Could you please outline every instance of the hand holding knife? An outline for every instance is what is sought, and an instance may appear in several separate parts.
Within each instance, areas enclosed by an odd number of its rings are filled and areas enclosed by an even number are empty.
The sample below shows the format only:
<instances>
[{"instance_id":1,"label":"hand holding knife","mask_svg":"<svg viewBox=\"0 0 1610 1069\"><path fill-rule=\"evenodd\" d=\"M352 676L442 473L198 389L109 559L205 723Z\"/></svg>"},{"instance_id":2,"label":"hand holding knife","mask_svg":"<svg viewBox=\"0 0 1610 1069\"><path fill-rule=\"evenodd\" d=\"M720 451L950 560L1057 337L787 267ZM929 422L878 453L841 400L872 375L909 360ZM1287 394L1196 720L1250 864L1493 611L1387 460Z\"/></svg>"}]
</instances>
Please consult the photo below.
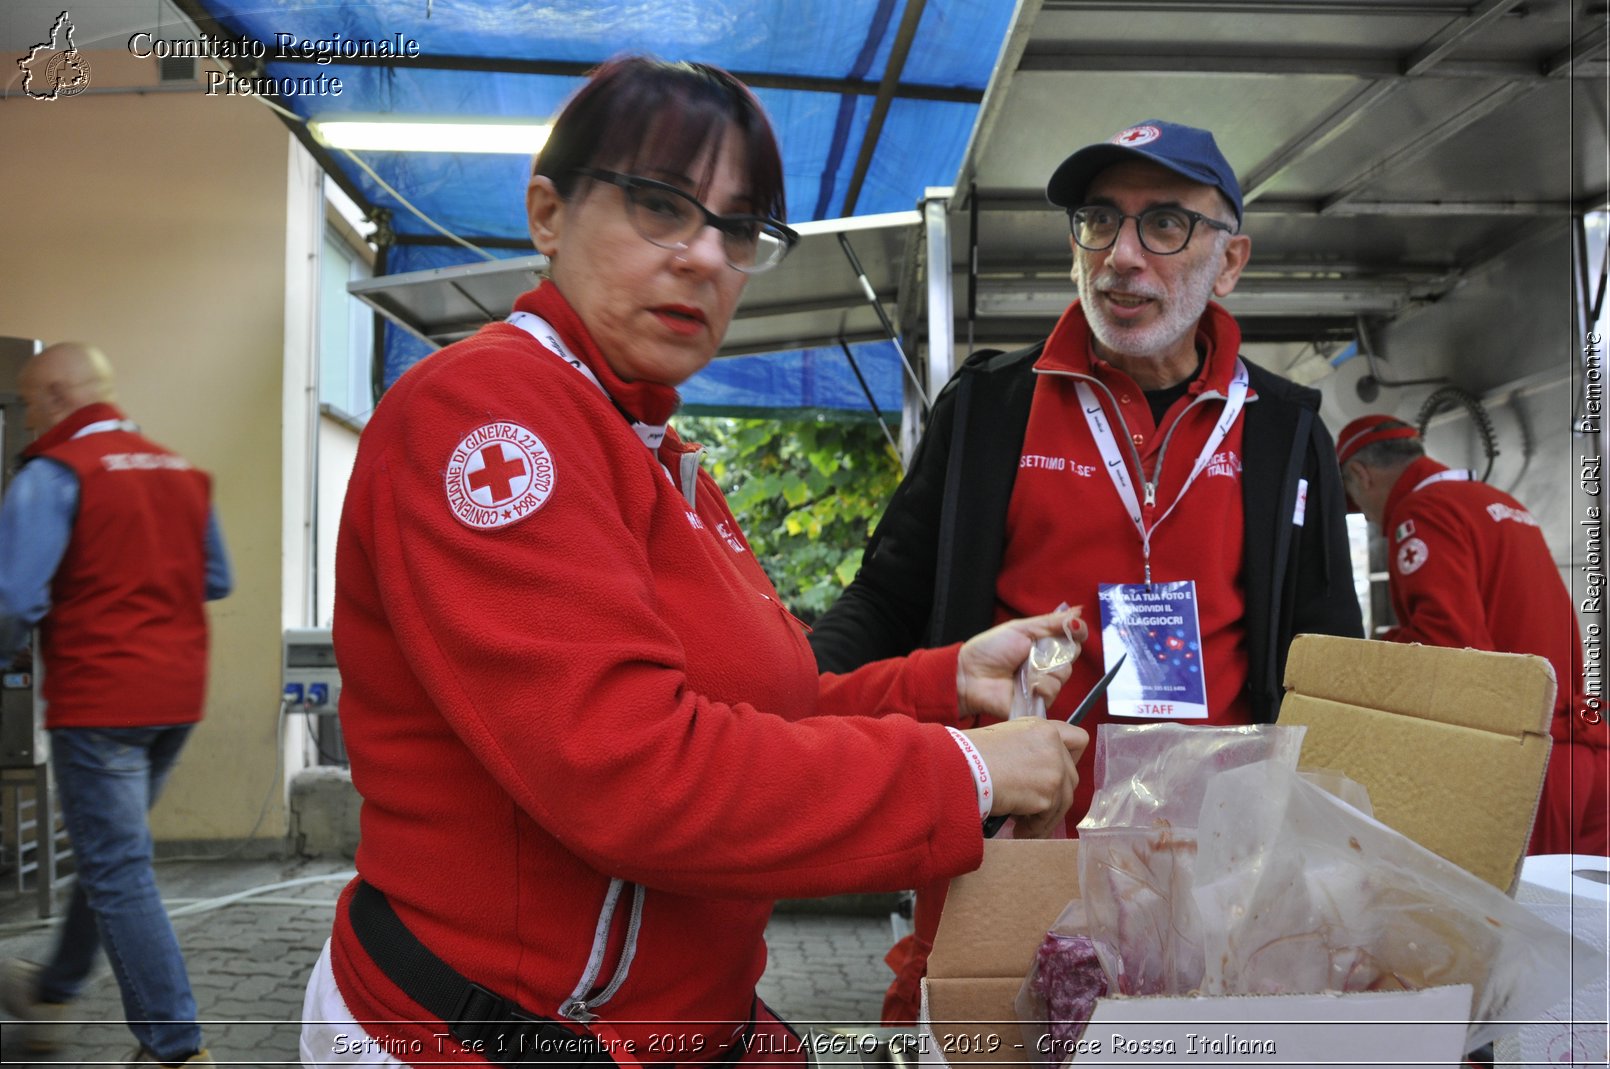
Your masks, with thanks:
<instances>
[{"instance_id":1,"label":"hand holding knife","mask_svg":"<svg viewBox=\"0 0 1610 1069\"><path fill-rule=\"evenodd\" d=\"M1121 655L1066 719L1068 724L1077 726L1088 714L1098 700L1105 692L1127 659L1127 652ZM1008 818L1008 815L993 815L983 820L983 834L985 838L991 838L998 832Z\"/></svg>"}]
</instances>

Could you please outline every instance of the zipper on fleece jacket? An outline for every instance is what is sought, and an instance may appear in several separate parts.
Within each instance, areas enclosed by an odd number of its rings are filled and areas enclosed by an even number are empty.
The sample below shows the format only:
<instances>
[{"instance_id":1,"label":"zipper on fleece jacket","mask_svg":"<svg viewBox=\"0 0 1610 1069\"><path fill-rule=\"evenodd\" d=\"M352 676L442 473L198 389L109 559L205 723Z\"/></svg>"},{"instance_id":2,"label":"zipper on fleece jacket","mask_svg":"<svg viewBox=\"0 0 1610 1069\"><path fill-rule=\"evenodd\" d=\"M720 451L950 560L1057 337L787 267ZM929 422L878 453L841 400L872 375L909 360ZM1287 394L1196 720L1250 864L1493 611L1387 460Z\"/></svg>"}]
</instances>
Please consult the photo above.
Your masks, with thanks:
<instances>
[{"instance_id":1,"label":"zipper on fleece jacket","mask_svg":"<svg viewBox=\"0 0 1610 1069\"><path fill-rule=\"evenodd\" d=\"M559 1015L585 1025L597 1020L594 1009L612 998L625 981L636 952L645 892L641 884L629 884L618 877L611 880L601 909L587 965L571 996L560 1006ZM602 968L621 892L628 886L632 889L632 899L623 946L615 973L606 987L595 997L588 999L588 994L595 986Z\"/></svg>"}]
</instances>

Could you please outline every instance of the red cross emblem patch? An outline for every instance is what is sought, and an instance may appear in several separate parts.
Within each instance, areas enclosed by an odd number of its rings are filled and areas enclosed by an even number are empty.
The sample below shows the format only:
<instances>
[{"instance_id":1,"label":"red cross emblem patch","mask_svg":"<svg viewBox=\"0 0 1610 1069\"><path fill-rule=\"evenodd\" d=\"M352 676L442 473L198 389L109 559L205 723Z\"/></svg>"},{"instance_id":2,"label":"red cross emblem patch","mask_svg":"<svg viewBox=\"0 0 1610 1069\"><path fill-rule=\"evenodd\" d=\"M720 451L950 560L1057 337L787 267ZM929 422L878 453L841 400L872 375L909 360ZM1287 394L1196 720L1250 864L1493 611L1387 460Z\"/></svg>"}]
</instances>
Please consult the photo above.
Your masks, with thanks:
<instances>
[{"instance_id":1,"label":"red cross emblem patch","mask_svg":"<svg viewBox=\"0 0 1610 1069\"><path fill-rule=\"evenodd\" d=\"M1143 125L1129 128L1117 134L1111 139L1111 143L1131 147L1137 147L1154 141L1161 136L1161 132L1157 127L1149 125Z\"/></svg>"},{"instance_id":2,"label":"red cross emblem patch","mask_svg":"<svg viewBox=\"0 0 1610 1069\"><path fill-rule=\"evenodd\" d=\"M539 437L521 425L505 422L486 424L467 435L453 450L446 469L445 486L448 504L456 519L473 529L490 530L512 524L542 507L553 491L556 474L552 455Z\"/></svg>"},{"instance_id":3,"label":"red cross emblem patch","mask_svg":"<svg viewBox=\"0 0 1610 1069\"><path fill-rule=\"evenodd\" d=\"M1412 574L1425 564L1429 557L1429 549L1425 542L1418 538L1411 538L1401 544L1396 555L1396 562L1399 573L1405 575Z\"/></svg>"}]
</instances>

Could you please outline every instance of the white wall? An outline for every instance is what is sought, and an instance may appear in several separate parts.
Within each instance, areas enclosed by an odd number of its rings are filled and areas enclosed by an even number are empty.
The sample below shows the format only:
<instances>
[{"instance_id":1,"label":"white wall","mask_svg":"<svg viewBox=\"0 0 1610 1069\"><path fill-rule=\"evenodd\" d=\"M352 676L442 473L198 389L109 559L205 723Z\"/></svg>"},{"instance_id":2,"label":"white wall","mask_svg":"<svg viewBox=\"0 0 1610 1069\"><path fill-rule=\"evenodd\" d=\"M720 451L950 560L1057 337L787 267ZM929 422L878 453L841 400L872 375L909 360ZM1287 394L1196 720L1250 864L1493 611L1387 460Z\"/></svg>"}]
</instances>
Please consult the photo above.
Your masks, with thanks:
<instances>
[{"instance_id":1,"label":"white wall","mask_svg":"<svg viewBox=\"0 0 1610 1069\"><path fill-rule=\"evenodd\" d=\"M1470 278L1440 302L1403 317L1375 338L1378 377L1397 381L1440 376L1477 397L1491 420L1500 454L1487 481L1517 497L1538 518L1565 583L1580 605L1586 529L1581 525L1589 502L1580 485L1581 454L1597 454L1597 443L1580 435L1573 426L1580 386L1581 335L1573 283L1574 262L1571 235L1558 219L1539 219L1530 225L1543 236L1515 247L1488 270ZM1361 402L1356 391L1359 380L1372 371L1363 357L1354 357L1323 383L1326 422L1335 433L1349 420L1367 412L1387 412L1414 423L1421 405L1441 384L1384 387L1375 402ZM1454 467L1486 468L1485 450L1470 418L1462 407L1436 417L1427 432L1427 450L1437 459Z\"/></svg>"},{"instance_id":2,"label":"white wall","mask_svg":"<svg viewBox=\"0 0 1610 1069\"><path fill-rule=\"evenodd\" d=\"M211 607L212 655L206 714L152 819L158 839L196 840L284 836L283 784L275 781L281 628L287 600L282 576L294 567L296 546L285 533L300 521L280 483L288 446L311 425L288 423L283 398L296 389L287 378L289 307L306 308L288 288L288 175L304 168L283 125L266 108L247 98L204 97L198 92L107 92L156 85L155 64L115 50L87 54L94 76L89 92L52 102L9 96L0 108L0 335L89 341L105 348L118 373L119 402L150 435L185 454L214 476L215 504L235 567L236 593ZM17 54L0 54L0 70L13 70Z\"/></svg>"}]
</instances>

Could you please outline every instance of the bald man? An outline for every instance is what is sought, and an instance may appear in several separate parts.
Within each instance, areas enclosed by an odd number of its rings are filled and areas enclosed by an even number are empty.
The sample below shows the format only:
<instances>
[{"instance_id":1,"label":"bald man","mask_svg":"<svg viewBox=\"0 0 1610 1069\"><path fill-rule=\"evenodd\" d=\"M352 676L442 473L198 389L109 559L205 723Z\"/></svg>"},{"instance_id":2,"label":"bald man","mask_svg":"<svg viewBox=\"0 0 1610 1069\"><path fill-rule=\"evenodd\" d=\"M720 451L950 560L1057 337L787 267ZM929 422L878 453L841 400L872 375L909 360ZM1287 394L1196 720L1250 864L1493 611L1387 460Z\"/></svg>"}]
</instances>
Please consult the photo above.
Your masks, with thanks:
<instances>
[{"instance_id":1,"label":"bald man","mask_svg":"<svg viewBox=\"0 0 1610 1069\"><path fill-rule=\"evenodd\" d=\"M112 366L93 346L63 342L32 357L18 376L28 428L36 436L0 506L0 657L9 657L38 625L53 775L76 861L77 883L51 960L43 965L11 960L0 974L0 994L8 1011L25 1023L24 1044L37 1053L56 1047L57 1029L90 973L98 947L106 950L119 985L129 1026L140 1044L126 1065L208 1065L185 965L154 880L148 812L204 706L209 639L204 601L225 596L233 586L229 565L210 501L210 478L182 457L147 438L113 404Z\"/></svg>"}]
</instances>

